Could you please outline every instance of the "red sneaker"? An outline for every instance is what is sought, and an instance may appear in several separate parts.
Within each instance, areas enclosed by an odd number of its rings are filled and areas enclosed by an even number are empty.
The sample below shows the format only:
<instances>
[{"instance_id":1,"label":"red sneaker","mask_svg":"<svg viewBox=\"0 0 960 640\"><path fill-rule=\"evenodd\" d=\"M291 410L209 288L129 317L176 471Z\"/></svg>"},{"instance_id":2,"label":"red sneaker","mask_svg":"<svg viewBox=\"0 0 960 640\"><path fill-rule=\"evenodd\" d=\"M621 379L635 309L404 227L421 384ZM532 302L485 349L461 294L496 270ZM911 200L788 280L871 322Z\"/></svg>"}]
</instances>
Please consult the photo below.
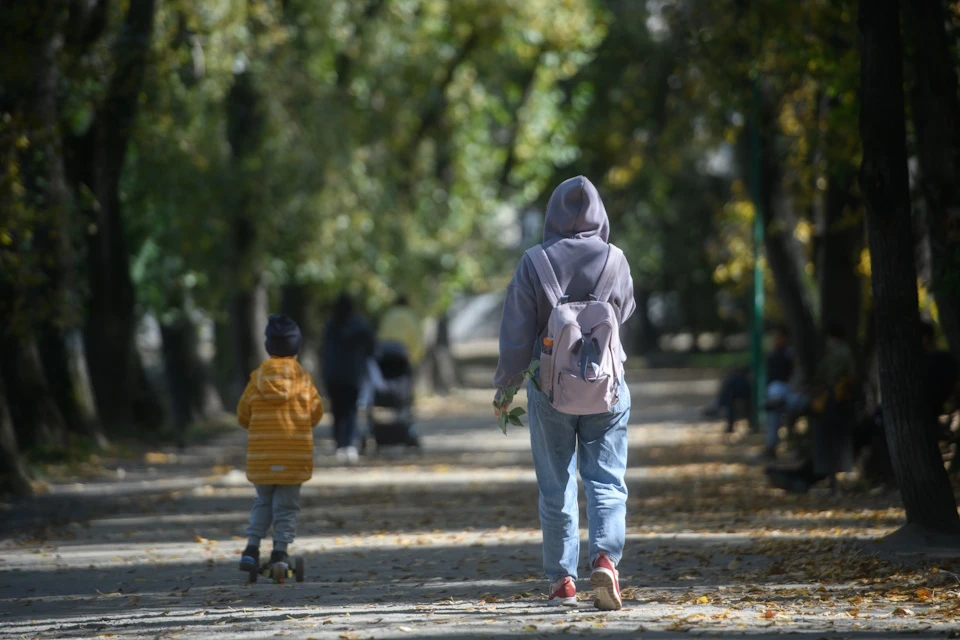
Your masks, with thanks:
<instances>
[{"instance_id":1,"label":"red sneaker","mask_svg":"<svg viewBox=\"0 0 960 640\"><path fill-rule=\"evenodd\" d=\"M548 605L553 606L576 606L577 602L576 595L576 588L574 580L570 576L566 576L551 583L550 588L551 592L548 601Z\"/></svg>"},{"instance_id":2,"label":"red sneaker","mask_svg":"<svg viewBox=\"0 0 960 640\"><path fill-rule=\"evenodd\" d=\"M594 606L598 609L607 611L620 610L622 606L618 572L614 564L601 552L594 563L590 581L595 590Z\"/></svg>"}]
</instances>

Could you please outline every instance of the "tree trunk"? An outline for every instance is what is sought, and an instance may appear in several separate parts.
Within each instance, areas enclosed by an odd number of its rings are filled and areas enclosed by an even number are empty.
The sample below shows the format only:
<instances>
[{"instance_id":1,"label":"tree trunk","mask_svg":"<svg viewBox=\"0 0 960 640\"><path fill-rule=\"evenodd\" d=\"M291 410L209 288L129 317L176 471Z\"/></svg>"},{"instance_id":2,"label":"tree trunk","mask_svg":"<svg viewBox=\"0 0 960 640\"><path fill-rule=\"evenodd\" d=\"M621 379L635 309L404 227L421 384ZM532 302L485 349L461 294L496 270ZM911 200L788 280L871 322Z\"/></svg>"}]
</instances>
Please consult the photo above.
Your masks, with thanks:
<instances>
[{"instance_id":1,"label":"tree trunk","mask_svg":"<svg viewBox=\"0 0 960 640\"><path fill-rule=\"evenodd\" d=\"M154 17L155 0L143 0L130 4L114 47L115 71L110 80L103 103L99 106L89 130L80 139L73 141L70 166L76 197L87 214L92 232L88 235L89 311L86 333L91 375L101 416L112 430L128 430L135 419L137 398L149 397L139 387L144 378L135 349L136 314L134 288L130 277L129 258L119 193L119 184L137 111L141 85L146 68Z\"/></svg>"},{"instance_id":2,"label":"tree trunk","mask_svg":"<svg viewBox=\"0 0 960 640\"><path fill-rule=\"evenodd\" d=\"M793 234L795 223L788 211L790 201L783 192L781 159L775 145L777 102L769 86L762 86L757 126L760 132L759 158L760 168L759 202L754 204L762 209L766 260L774 279L777 296L783 308L786 324L789 329L802 381L812 376L816 363L818 335L813 310L813 305L804 283L803 261ZM750 147L743 144L742 154ZM744 156L745 164L750 157Z\"/></svg>"},{"instance_id":3,"label":"tree trunk","mask_svg":"<svg viewBox=\"0 0 960 640\"><path fill-rule=\"evenodd\" d=\"M903 4L904 29L908 39L913 79L911 103L920 169L920 184L926 206L926 216L932 263L932 283L941 326L956 357L960 358L960 106L956 68L946 33L946 18L942 0L912 0Z\"/></svg>"},{"instance_id":4,"label":"tree trunk","mask_svg":"<svg viewBox=\"0 0 960 640\"><path fill-rule=\"evenodd\" d=\"M860 180L866 203L883 412L892 461L909 524L927 531L949 533L960 532L956 501L931 427L933 417L924 399L926 367L922 364L916 276L911 225L911 205L908 180L899 14L898 0L874 0L859 3L859 25L862 39L860 128L864 154Z\"/></svg>"},{"instance_id":5,"label":"tree trunk","mask_svg":"<svg viewBox=\"0 0 960 640\"><path fill-rule=\"evenodd\" d=\"M294 319L300 326L303 338L299 359L302 367L317 381L320 376L320 372L318 355L320 350L320 333L314 320L309 287L295 283L288 283L282 287L281 294L280 311Z\"/></svg>"},{"instance_id":6,"label":"tree trunk","mask_svg":"<svg viewBox=\"0 0 960 640\"><path fill-rule=\"evenodd\" d=\"M235 395L235 356L233 352L233 340L229 317L222 315L215 319L214 330L214 356L212 364L214 382L226 410L233 411L239 399L239 395Z\"/></svg>"},{"instance_id":7,"label":"tree trunk","mask_svg":"<svg viewBox=\"0 0 960 640\"><path fill-rule=\"evenodd\" d=\"M635 294L636 304L635 318L631 318L630 322L636 322L637 348L638 353L642 354L646 354L654 352L658 349L659 333L649 314L651 291L645 288L641 288L636 290Z\"/></svg>"},{"instance_id":8,"label":"tree trunk","mask_svg":"<svg viewBox=\"0 0 960 640\"><path fill-rule=\"evenodd\" d=\"M79 330L74 329L64 332L55 327L47 325L43 328L40 343L44 368L51 386L55 391L58 403L71 431L88 437L100 448L107 446L107 440L102 430L97 412L82 335Z\"/></svg>"},{"instance_id":9,"label":"tree trunk","mask_svg":"<svg viewBox=\"0 0 960 640\"><path fill-rule=\"evenodd\" d=\"M857 202L851 192L854 177L833 175L828 181L821 225L817 261L817 271L820 299L820 329L825 334L828 327L835 325L843 328L851 345L859 352L859 334L862 303L862 285L858 267L865 240L862 215L857 211Z\"/></svg>"},{"instance_id":10,"label":"tree trunk","mask_svg":"<svg viewBox=\"0 0 960 640\"><path fill-rule=\"evenodd\" d=\"M190 365L187 352L188 333L191 328L188 322L179 319L175 321L161 324L161 331L165 377L172 410L172 417L178 445L185 446L187 429L194 422L195 416L192 409L190 388L191 384L189 369Z\"/></svg>"},{"instance_id":11,"label":"tree trunk","mask_svg":"<svg viewBox=\"0 0 960 640\"><path fill-rule=\"evenodd\" d=\"M64 450L67 444L67 426L50 389L35 340L7 335L0 338L0 370L4 377L4 384L9 394L7 399L14 424L17 429L17 438L21 447L53 451Z\"/></svg>"},{"instance_id":12,"label":"tree trunk","mask_svg":"<svg viewBox=\"0 0 960 640\"><path fill-rule=\"evenodd\" d=\"M173 320L161 324L165 375L173 412L172 416L179 446L185 446L187 430L192 424L211 417L222 408L218 393L211 383L211 375L208 366L199 353L200 346L197 327L187 310L181 305L180 311Z\"/></svg>"},{"instance_id":13,"label":"tree trunk","mask_svg":"<svg viewBox=\"0 0 960 640\"><path fill-rule=\"evenodd\" d=\"M810 298L805 287L803 269L797 257L793 231L794 225L782 211L785 204L785 196L773 197L782 191L779 165L768 145L764 145L761 152L763 172L761 194L764 218L764 245L767 262L773 275L777 294L784 311L786 322L790 331L792 343L797 356L802 380L808 380L815 370L818 336Z\"/></svg>"},{"instance_id":14,"label":"tree trunk","mask_svg":"<svg viewBox=\"0 0 960 640\"><path fill-rule=\"evenodd\" d=\"M34 213L34 260L42 271L44 279L25 293L32 299L27 308L29 331L35 331L46 375L62 412L72 430L91 437L101 445L105 444L95 407L89 400L92 393L88 377L72 375L76 359L65 343L66 338L80 322L81 310L76 299L78 258L71 235L80 228L74 219L74 209L66 179L60 132L59 111L57 97L60 81L59 57L64 45L63 30L68 14L65 2L38 2L21 8L27 11L28 28L20 32L22 46L28 53L19 77L12 78L21 119L29 145L19 155L25 190L24 200Z\"/></svg>"},{"instance_id":15,"label":"tree trunk","mask_svg":"<svg viewBox=\"0 0 960 640\"><path fill-rule=\"evenodd\" d=\"M192 411L198 419L208 420L219 416L224 410L222 398L215 382L215 377L211 360L203 355L204 346L201 342L200 327L193 316L188 316L190 329L186 335L187 341L184 348L192 372L191 379L193 383L190 390L190 403Z\"/></svg>"},{"instance_id":16,"label":"tree trunk","mask_svg":"<svg viewBox=\"0 0 960 640\"><path fill-rule=\"evenodd\" d=\"M24 462L20 451L4 385L2 371L0 371L0 491L7 492L19 497L29 497L33 494L29 471Z\"/></svg>"},{"instance_id":17,"label":"tree trunk","mask_svg":"<svg viewBox=\"0 0 960 640\"><path fill-rule=\"evenodd\" d=\"M430 366L430 375L429 379L432 389L440 395L447 395L454 386L462 383L450 346L449 331L449 314L445 312L437 319L436 332L433 345L429 348L426 358Z\"/></svg>"},{"instance_id":18,"label":"tree trunk","mask_svg":"<svg viewBox=\"0 0 960 640\"><path fill-rule=\"evenodd\" d=\"M227 97L227 134L231 149L232 171L239 189L228 204L233 216L231 233L232 245L232 263L235 285L229 305L234 367L231 389L231 403L239 398L251 373L265 357L263 332L267 318L267 292L261 271L259 237L257 224L264 180L261 155L266 119L261 97L251 72L243 71L235 75L233 84Z\"/></svg>"},{"instance_id":19,"label":"tree trunk","mask_svg":"<svg viewBox=\"0 0 960 640\"><path fill-rule=\"evenodd\" d=\"M230 323L233 342L234 378L231 393L238 400L243 391L252 371L256 369L267 356L264 345L264 330L267 320L267 289L261 278L257 277L256 281L250 288L237 291L232 298L230 305Z\"/></svg>"}]
</instances>

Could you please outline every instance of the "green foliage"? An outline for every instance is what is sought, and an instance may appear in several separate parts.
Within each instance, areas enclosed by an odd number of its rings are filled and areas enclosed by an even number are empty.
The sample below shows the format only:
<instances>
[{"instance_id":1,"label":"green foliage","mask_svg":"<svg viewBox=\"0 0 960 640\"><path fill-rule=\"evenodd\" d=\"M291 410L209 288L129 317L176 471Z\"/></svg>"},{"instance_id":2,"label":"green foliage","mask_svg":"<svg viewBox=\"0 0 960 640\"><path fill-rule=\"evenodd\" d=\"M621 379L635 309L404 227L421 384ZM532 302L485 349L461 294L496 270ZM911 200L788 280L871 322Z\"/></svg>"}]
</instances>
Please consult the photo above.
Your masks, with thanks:
<instances>
[{"instance_id":1,"label":"green foliage","mask_svg":"<svg viewBox=\"0 0 960 640\"><path fill-rule=\"evenodd\" d=\"M207 308L219 308L235 281L236 257L231 255L232 199L240 180L258 182L255 253L271 284L307 284L320 301L331 300L343 286L362 292L372 311L389 303L400 288L429 311L443 310L458 291L489 287L489 276L504 271L501 212L526 206L545 188L555 166L577 154L571 136L589 101L566 102L560 88L588 61L603 35L603 26L593 4L585 0L510 2L506 1L290 2L208 0L161 4L152 65L125 187L127 206L132 210L130 234L137 253L135 276L142 305L162 314L188 295ZM238 66L250 73L262 104L266 126L263 147L248 155L239 175L231 169L225 103Z\"/></svg>"}]
</instances>

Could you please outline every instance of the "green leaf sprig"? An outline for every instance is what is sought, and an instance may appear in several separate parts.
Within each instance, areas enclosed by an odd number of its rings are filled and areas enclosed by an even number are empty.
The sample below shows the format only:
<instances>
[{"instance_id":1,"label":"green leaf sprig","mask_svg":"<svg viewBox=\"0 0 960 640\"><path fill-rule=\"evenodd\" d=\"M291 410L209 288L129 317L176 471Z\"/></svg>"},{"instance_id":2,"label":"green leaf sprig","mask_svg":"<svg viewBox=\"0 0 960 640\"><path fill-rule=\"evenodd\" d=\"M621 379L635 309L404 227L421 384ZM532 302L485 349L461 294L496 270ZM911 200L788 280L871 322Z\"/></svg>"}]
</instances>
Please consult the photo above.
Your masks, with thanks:
<instances>
[{"instance_id":1,"label":"green leaf sprig","mask_svg":"<svg viewBox=\"0 0 960 640\"><path fill-rule=\"evenodd\" d=\"M520 418L527 413L522 407L516 407L509 411L506 410L512 402L518 390L519 387L503 388L499 398L494 400L494 406L500 410L498 420L502 432L506 435L508 423L517 426L524 426ZM536 373L539 368L540 360L533 360L528 368L522 374L523 378L520 384L522 386L523 379L529 376L533 385L538 391L542 391L536 377Z\"/></svg>"}]
</instances>

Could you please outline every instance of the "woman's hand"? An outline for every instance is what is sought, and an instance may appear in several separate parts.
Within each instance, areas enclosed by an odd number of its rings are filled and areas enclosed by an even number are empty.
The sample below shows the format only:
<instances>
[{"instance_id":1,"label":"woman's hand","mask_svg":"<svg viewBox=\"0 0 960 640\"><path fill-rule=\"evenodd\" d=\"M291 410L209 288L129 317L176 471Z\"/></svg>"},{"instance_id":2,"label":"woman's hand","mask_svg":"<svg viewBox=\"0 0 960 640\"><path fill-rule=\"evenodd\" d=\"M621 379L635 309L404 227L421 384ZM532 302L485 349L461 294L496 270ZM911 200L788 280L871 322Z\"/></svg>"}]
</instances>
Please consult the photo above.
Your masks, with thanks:
<instances>
[{"instance_id":1,"label":"woman's hand","mask_svg":"<svg viewBox=\"0 0 960 640\"><path fill-rule=\"evenodd\" d=\"M511 402L510 400L505 400L501 402L499 398L503 397L499 392L497 396L493 402L493 405L495 414L495 418L499 421L501 414L509 413L509 409Z\"/></svg>"}]
</instances>

